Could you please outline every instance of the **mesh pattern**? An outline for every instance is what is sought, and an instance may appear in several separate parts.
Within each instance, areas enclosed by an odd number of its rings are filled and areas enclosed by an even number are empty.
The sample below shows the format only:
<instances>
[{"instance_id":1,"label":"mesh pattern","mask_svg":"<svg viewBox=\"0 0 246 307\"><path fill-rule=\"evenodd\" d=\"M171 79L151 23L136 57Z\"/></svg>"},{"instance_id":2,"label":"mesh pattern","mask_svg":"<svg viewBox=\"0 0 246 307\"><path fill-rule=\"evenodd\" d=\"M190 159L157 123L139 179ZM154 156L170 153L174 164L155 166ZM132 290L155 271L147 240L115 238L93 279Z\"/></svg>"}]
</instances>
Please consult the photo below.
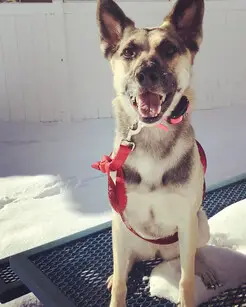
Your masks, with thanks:
<instances>
[{"instance_id":1,"label":"mesh pattern","mask_svg":"<svg viewBox=\"0 0 246 307\"><path fill-rule=\"evenodd\" d=\"M214 215L220 211L224 208L231 204L239 201L246 198L246 180L242 181L222 188L221 189L212 191L207 193L204 200L203 205L205 210L206 210L208 217L210 217Z\"/></svg>"},{"instance_id":2,"label":"mesh pattern","mask_svg":"<svg viewBox=\"0 0 246 307\"><path fill-rule=\"evenodd\" d=\"M0 266L0 279L6 284L15 283L13 282L19 281L19 279L18 277L13 271L10 267L9 265Z\"/></svg>"},{"instance_id":3,"label":"mesh pattern","mask_svg":"<svg viewBox=\"0 0 246 307\"><path fill-rule=\"evenodd\" d=\"M30 259L77 307L103 307L108 306L110 298L110 294L106 289L105 283L108 277L112 272L112 253L111 230L105 230L105 231L86 237L52 250L47 251L31 257ZM148 281L143 277L150 275L151 271L160 260L141 262L135 265L129 277L128 284L128 289L127 306L132 307L164 306L169 307L175 305L163 299L153 298L149 297L148 286ZM207 193L204 202L204 207L210 217L225 207L235 202L246 198L246 180L218 190ZM246 285L238 289L227 292L218 297L205 306L246 306Z\"/></svg>"},{"instance_id":4,"label":"mesh pattern","mask_svg":"<svg viewBox=\"0 0 246 307\"><path fill-rule=\"evenodd\" d=\"M243 285L237 289L232 289L223 293L219 296L215 298L214 298L207 303L206 304L202 304L201 307L215 307L213 306L220 307L239 307L246 306L246 284Z\"/></svg>"}]
</instances>

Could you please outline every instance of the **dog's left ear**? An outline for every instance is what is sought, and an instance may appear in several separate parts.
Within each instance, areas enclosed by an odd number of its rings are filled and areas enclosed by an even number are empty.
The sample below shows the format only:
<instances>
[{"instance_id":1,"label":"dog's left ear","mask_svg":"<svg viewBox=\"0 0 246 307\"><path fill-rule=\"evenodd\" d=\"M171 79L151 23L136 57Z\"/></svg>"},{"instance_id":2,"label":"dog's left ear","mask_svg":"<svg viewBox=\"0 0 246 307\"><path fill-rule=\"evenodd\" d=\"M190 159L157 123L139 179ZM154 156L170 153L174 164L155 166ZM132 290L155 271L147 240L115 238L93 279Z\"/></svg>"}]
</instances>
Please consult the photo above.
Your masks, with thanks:
<instances>
[{"instance_id":1,"label":"dog's left ear","mask_svg":"<svg viewBox=\"0 0 246 307\"><path fill-rule=\"evenodd\" d=\"M175 30L179 35L185 42L187 46L190 50L195 52L198 51L200 44L202 40L202 28L204 13L204 0L177 0L176 4L168 16L164 19L164 23L166 21L174 26Z\"/></svg>"},{"instance_id":2,"label":"dog's left ear","mask_svg":"<svg viewBox=\"0 0 246 307\"><path fill-rule=\"evenodd\" d=\"M97 21L98 23L101 42L101 48L104 53L106 57L112 56L114 52L115 52L120 41L121 40L126 29L131 29L135 27L134 22L126 16L120 7L112 0L97 0Z\"/></svg>"}]
</instances>

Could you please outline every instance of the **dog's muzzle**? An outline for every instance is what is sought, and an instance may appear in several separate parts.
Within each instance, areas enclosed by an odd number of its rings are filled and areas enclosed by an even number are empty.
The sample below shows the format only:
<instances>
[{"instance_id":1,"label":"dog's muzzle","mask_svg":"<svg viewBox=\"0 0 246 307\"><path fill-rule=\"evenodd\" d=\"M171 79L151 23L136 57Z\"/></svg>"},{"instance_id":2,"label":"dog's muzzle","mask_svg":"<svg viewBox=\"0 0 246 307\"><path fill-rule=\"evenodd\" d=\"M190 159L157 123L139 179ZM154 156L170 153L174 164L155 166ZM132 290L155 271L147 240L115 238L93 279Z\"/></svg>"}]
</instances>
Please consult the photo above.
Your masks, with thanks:
<instances>
[{"instance_id":1,"label":"dog's muzzle","mask_svg":"<svg viewBox=\"0 0 246 307\"><path fill-rule=\"evenodd\" d=\"M163 115L165 109L164 105L169 102L174 93L176 88L176 84L175 79L172 73L164 72L159 65L154 62L149 62L148 65L142 66L136 71L135 76L135 81L138 85L138 91L136 96L130 96L132 103L139 115L139 119L143 122L149 124L155 123L161 119Z\"/></svg>"}]
</instances>

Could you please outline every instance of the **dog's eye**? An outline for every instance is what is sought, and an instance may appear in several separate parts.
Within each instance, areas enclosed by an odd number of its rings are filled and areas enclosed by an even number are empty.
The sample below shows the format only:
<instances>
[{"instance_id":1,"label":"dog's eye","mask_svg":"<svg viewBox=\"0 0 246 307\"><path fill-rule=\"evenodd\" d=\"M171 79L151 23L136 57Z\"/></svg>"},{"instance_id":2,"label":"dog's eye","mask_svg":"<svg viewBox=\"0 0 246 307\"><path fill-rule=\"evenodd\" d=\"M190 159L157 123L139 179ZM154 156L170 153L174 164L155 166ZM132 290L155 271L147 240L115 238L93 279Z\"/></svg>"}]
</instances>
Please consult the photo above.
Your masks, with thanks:
<instances>
[{"instance_id":1,"label":"dog's eye","mask_svg":"<svg viewBox=\"0 0 246 307\"><path fill-rule=\"evenodd\" d=\"M166 46L165 50L166 56L170 57L177 53L178 51L177 47L175 45L169 44L170 45Z\"/></svg>"},{"instance_id":2,"label":"dog's eye","mask_svg":"<svg viewBox=\"0 0 246 307\"><path fill-rule=\"evenodd\" d=\"M122 56L123 54L124 58L129 59L131 59L135 57L136 55L136 51L132 48L127 48L123 51Z\"/></svg>"}]
</instances>

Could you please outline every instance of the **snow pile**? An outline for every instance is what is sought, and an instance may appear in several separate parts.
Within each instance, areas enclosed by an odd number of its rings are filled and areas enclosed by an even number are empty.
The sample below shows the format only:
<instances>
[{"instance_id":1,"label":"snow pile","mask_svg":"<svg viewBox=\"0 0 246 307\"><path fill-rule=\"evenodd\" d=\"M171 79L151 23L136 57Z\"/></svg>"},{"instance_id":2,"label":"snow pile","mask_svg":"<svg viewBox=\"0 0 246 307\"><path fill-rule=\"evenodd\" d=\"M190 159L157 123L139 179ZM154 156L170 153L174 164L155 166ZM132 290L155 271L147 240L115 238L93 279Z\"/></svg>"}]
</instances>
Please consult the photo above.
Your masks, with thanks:
<instances>
[{"instance_id":1,"label":"snow pile","mask_svg":"<svg viewBox=\"0 0 246 307\"><path fill-rule=\"evenodd\" d=\"M210 219L209 222L211 229L211 236L210 245L202 248L202 252L207 262L211 268L215 270L220 281L222 282L223 286L214 290L208 290L201 281L200 277L196 276L195 283L196 290L195 293L195 301L197 306L224 291L228 289L235 288L246 282L246 225L245 221L246 211L246 200L243 200L226 208ZM164 297L176 303L178 302L178 291L179 281L181 276L179 259L175 259L175 260L163 263L157 266L152 272L150 278L150 290L151 296Z\"/></svg>"},{"instance_id":2,"label":"snow pile","mask_svg":"<svg viewBox=\"0 0 246 307\"><path fill-rule=\"evenodd\" d=\"M107 180L104 176L90 167L91 163L99 160L104 152L110 152L113 135L113 129L112 120L107 120L83 122L79 124L41 124L0 123L0 235L0 258L26 250L102 223L111 219L111 210L108 204L107 193ZM104 129L99 129L100 124ZM94 136L98 134L98 139Z\"/></svg>"},{"instance_id":3,"label":"snow pile","mask_svg":"<svg viewBox=\"0 0 246 307\"><path fill-rule=\"evenodd\" d=\"M105 194L106 184L103 178L99 178L88 182L80 181L74 178L61 179L59 176L44 176L39 176L13 177L8 182L4 179L0 179L0 184L1 190L8 192L0 200L0 230L1 234L0 241L0 247L1 257L7 256L71 234L104 222L111 220L111 214ZM105 196L95 201L95 188L97 193ZM80 202L76 204L73 201L73 194L80 198ZM96 214L96 206L105 210Z\"/></svg>"}]
</instances>

